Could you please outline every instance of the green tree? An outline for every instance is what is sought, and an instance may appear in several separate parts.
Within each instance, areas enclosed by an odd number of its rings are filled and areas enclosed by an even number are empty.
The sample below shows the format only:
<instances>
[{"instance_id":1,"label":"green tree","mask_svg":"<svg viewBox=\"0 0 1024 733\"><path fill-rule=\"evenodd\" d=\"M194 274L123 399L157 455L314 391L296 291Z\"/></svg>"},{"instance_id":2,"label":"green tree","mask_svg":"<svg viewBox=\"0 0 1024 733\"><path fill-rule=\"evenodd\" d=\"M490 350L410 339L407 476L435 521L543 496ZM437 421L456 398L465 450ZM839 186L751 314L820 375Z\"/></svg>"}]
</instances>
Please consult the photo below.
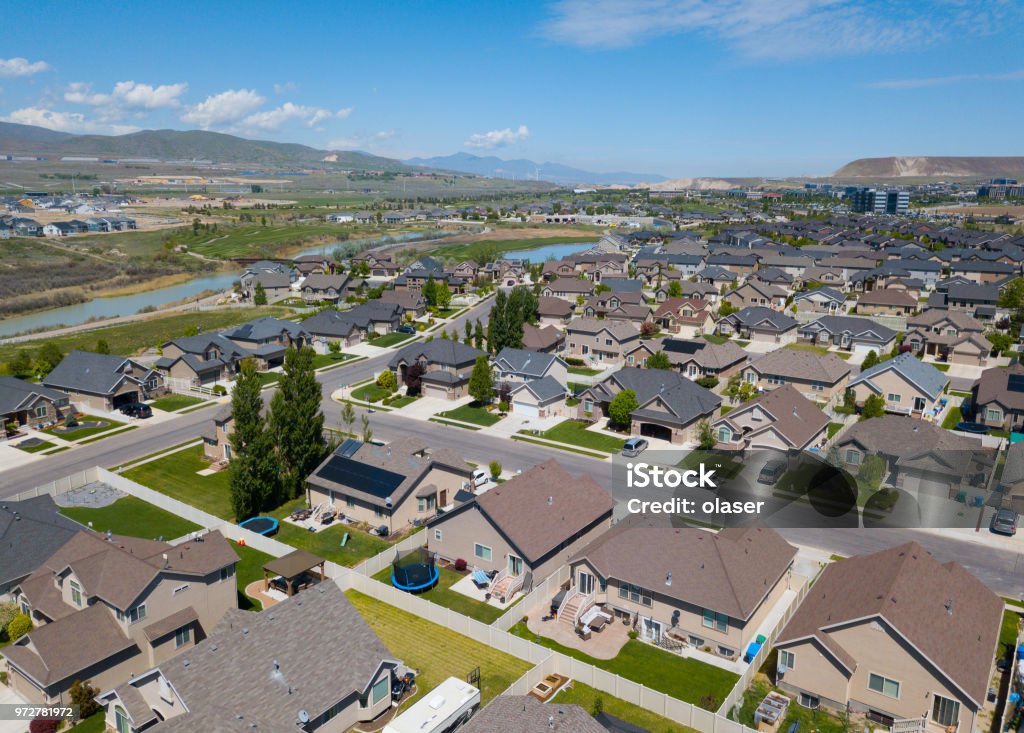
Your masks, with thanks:
<instances>
[{"instance_id":1,"label":"green tree","mask_svg":"<svg viewBox=\"0 0 1024 733\"><path fill-rule=\"evenodd\" d=\"M668 356L662 351L658 351L646 360L645 365L647 368L651 369L672 370L672 365Z\"/></svg>"},{"instance_id":2,"label":"green tree","mask_svg":"<svg viewBox=\"0 0 1024 733\"><path fill-rule=\"evenodd\" d=\"M434 293L435 301L434 305L440 309L446 309L450 307L452 296L451 291L446 282L442 282L438 281L435 285Z\"/></svg>"},{"instance_id":3,"label":"green tree","mask_svg":"<svg viewBox=\"0 0 1024 733\"><path fill-rule=\"evenodd\" d=\"M92 686L88 680L84 681L76 679L72 684L70 690L71 704L79 706L79 718L84 719L89 718L100 710L100 706L95 699L99 691Z\"/></svg>"},{"instance_id":4,"label":"green tree","mask_svg":"<svg viewBox=\"0 0 1024 733\"><path fill-rule=\"evenodd\" d=\"M352 427L356 419L355 411L351 402L346 401L343 405L341 411L341 421L345 427L345 431L349 436L353 435L352 431Z\"/></svg>"},{"instance_id":5,"label":"green tree","mask_svg":"<svg viewBox=\"0 0 1024 733\"><path fill-rule=\"evenodd\" d=\"M857 473L857 481L873 491L878 489L885 475L887 468L886 461L880 456L872 454L865 457Z\"/></svg>"},{"instance_id":6,"label":"green tree","mask_svg":"<svg viewBox=\"0 0 1024 733\"><path fill-rule=\"evenodd\" d=\"M698 440L699 448L703 450L709 450L714 448L717 442L713 428L707 420L703 420L698 423Z\"/></svg>"},{"instance_id":7,"label":"green tree","mask_svg":"<svg viewBox=\"0 0 1024 733\"><path fill-rule=\"evenodd\" d=\"M43 345L39 351L38 356L38 363L41 371L48 374L51 371L61 362L64 356L60 349L54 342L50 341Z\"/></svg>"},{"instance_id":8,"label":"green tree","mask_svg":"<svg viewBox=\"0 0 1024 733\"><path fill-rule=\"evenodd\" d=\"M252 517L266 509L278 494L278 463L275 455L273 439L262 415L263 403L261 392L262 386L254 360L246 359L242 363L232 394L232 415L235 429L229 436L232 449L232 458L229 469L231 503L235 519L240 522Z\"/></svg>"},{"instance_id":9,"label":"green tree","mask_svg":"<svg viewBox=\"0 0 1024 733\"><path fill-rule=\"evenodd\" d=\"M880 363L880 359L878 353L872 349L865 357L861 365L861 370L863 371L875 366Z\"/></svg>"},{"instance_id":10,"label":"green tree","mask_svg":"<svg viewBox=\"0 0 1024 733\"><path fill-rule=\"evenodd\" d=\"M20 609L18 605L12 602L4 602L0 604L0 634L6 633L6 627L14 618L20 614Z\"/></svg>"},{"instance_id":11,"label":"green tree","mask_svg":"<svg viewBox=\"0 0 1024 733\"><path fill-rule=\"evenodd\" d=\"M428 306L435 307L437 306L437 284L432 275L431 274L421 288L421 294Z\"/></svg>"},{"instance_id":12,"label":"green tree","mask_svg":"<svg viewBox=\"0 0 1024 733\"><path fill-rule=\"evenodd\" d=\"M467 319L464 325L464 344L468 346L472 346L473 342L473 327L470 321Z\"/></svg>"},{"instance_id":13,"label":"green tree","mask_svg":"<svg viewBox=\"0 0 1024 733\"><path fill-rule=\"evenodd\" d=\"M483 327L479 319L478 318L475 322L473 337L473 344L476 349L483 350L485 337Z\"/></svg>"},{"instance_id":14,"label":"green tree","mask_svg":"<svg viewBox=\"0 0 1024 733\"><path fill-rule=\"evenodd\" d=\"M638 401L635 392L630 389L625 389L620 392L613 398L609 404L608 412L611 423L618 428L624 430L629 428L631 421L631 413L639 407Z\"/></svg>"},{"instance_id":15,"label":"green tree","mask_svg":"<svg viewBox=\"0 0 1024 733\"><path fill-rule=\"evenodd\" d=\"M107 341L103 339L99 339L96 344L95 353L108 355L111 353L109 345Z\"/></svg>"},{"instance_id":16,"label":"green tree","mask_svg":"<svg viewBox=\"0 0 1024 733\"><path fill-rule=\"evenodd\" d=\"M494 355L502 349L507 339L506 330L506 321L505 314L508 303L507 294L502 290L498 290L495 296L494 302L489 315L487 330L487 349Z\"/></svg>"},{"instance_id":17,"label":"green tree","mask_svg":"<svg viewBox=\"0 0 1024 733\"><path fill-rule=\"evenodd\" d=\"M860 419L861 421L884 416L885 412L885 401L881 396L872 394L866 398L862 407Z\"/></svg>"},{"instance_id":18,"label":"green tree","mask_svg":"<svg viewBox=\"0 0 1024 733\"><path fill-rule=\"evenodd\" d=\"M1015 341L1009 334L998 332L992 332L985 336L992 345L992 351L997 354L1001 354L1005 351L1009 350Z\"/></svg>"},{"instance_id":19,"label":"green tree","mask_svg":"<svg viewBox=\"0 0 1024 733\"><path fill-rule=\"evenodd\" d=\"M397 388L397 381L394 373L390 370L383 370L378 376L376 380L377 386L385 390L389 393L393 393Z\"/></svg>"},{"instance_id":20,"label":"green tree","mask_svg":"<svg viewBox=\"0 0 1024 733\"><path fill-rule=\"evenodd\" d=\"M501 475L502 471L502 464L496 460L492 460L489 464L489 469L491 477L496 480Z\"/></svg>"},{"instance_id":21,"label":"green tree","mask_svg":"<svg viewBox=\"0 0 1024 733\"><path fill-rule=\"evenodd\" d=\"M674 298L681 298L683 294L681 283L677 280L672 280L669 284L667 292L669 297Z\"/></svg>"},{"instance_id":22,"label":"green tree","mask_svg":"<svg viewBox=\"0 0 1024 733\"><path fill-rule=\"evenodd\" d=\"M280 475L280 503L302 495L306 477L310 475L324 456L325 444L323 433L324 416L321 410L322 391L313 368L313 349L305 346L298 349L293 347L286 350L283 373L271 403L270 414L270 429L277 447Z\"/></svg>"},{"instance_id":23,"label":"green tree","mask_svg":"<svg viewBox=\"0 0 1024 733\"><path fill-rule=\"evenodd\" d=\"M258 306L267 305L268 301L266 292L264 287L261 282L257 282L254 292L253 299L253 303Z\"/></svg>"},{"instance_id":24,"label":"green tree","mask_svg":"<svg viewBox=\"0 0 1024 733\"><path fill-rule=\"evenodd\" d=\"M362 439L363 443L370 443L373 437L373 432L370 425L370 420L367 414L364 413L361 417Z\"/></svg>"},{"instance_id":25,"label":"green tree","mask_svg":"<svg viewBox=\"0 0 1024 733\"><path fill-rule=\"evenodd\" d=\"M26 378L32 376L33 372L33 364L32 359L28 351L24 350L18 350L13 357L7 364L7 370L12 375L21 378Z\"/></svg>"},{"instance_id":26,"label":"green tree","mask_svg":"<svg viewBox=\"0 0 1024 733\"><path fill-rule=\"evenodd\" d=\"M331 354L336 355L341 352L341 344L339 340L335 340L328 343L328 350Z\"/></svg>"},{"instance_id":27,"label":"green tree","mask_svg":"<svg viewBox=\"0 0 1024 733\"><path fill-rule=\"evenodd\" d=\"M482 355L476 359L469 381L468 391L477 403L484 405L489 404L494 398L494 382L493 373L488 358Z\"/></svg>"},{"instance_id":28,"label":"green tree","mask_svg":"<svg viewBox=\"0 0 1024 733\"><path fill-rule=\"evenodd\" d=\"M21 613L9 622L6 628L6 633L9 641L14 642L32 630L33 626L32 620L28 614Z\"/></svg>"}]
</instances>

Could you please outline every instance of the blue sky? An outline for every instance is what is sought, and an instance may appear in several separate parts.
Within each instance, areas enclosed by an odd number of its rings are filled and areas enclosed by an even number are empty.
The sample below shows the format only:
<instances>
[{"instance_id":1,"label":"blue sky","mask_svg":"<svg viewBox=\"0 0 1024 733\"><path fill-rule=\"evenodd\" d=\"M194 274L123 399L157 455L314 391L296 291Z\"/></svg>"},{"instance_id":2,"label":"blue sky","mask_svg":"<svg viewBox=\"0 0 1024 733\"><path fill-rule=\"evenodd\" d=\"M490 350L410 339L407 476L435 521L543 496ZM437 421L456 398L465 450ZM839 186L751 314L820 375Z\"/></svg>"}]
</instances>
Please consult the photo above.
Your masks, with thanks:
<instances>
[{"instance_id":1,"label":"blue sky","mask_svg":"<svg viewBox=\"0 0 1024 733\"><path fill-rule=\"evenodd\" d=\"M0 119L74 132L118 133L147 128L206 129L327 148L358 149L395 157L463 152L554 161L597 170L627 170L672 176L825 175L852 158L890 155L1023 155L1019 124L1024 110L1024 59L1020 54L1024 12L1020 2L955 0L562 0L552 2L230 3L114 3L11 3L0 31Z\"/></svg>"}]
</instances>

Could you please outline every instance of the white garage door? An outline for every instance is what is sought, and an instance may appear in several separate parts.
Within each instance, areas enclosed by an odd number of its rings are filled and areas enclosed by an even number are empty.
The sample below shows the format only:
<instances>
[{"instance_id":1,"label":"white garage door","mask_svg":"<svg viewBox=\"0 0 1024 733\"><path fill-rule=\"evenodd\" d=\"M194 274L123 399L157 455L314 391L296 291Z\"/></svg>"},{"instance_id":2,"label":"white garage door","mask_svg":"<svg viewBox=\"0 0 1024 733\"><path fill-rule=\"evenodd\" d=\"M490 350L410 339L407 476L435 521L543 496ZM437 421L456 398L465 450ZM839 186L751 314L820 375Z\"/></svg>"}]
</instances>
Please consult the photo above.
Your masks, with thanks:
<instances>
[{"instance_id":1,"label":"white garage door","mask_svg":"<svg viewBox=\"0 0 1024 733\"><path fill-rule=\"evenodd\" d=\"M871 351L878 351L878 347L868 344L856 344L853 349L854 353L861 354L865 355Z\"/></svg>"},{"instance_id":2,"label":"white garage door","mask_svg":"<svg viewBox=\"0 0 1024 733\"><path fill-rule=\"evenodd\" d=\"M422 387L423 395L426 397L431 397L444 399L448 396L445 388L434 385L428 385L424 384Z\"/></svg>"},{"instance_id":3,"label":"white garage door","mask_svg":"<svg viewBox=\"0 0 1024 733\"><path fill-rule=\"evenodd\" d=\"M537 405L518 402L513 402L513 413L527 417L539 417L539 408Z\"/></svg>"}]
</instances>

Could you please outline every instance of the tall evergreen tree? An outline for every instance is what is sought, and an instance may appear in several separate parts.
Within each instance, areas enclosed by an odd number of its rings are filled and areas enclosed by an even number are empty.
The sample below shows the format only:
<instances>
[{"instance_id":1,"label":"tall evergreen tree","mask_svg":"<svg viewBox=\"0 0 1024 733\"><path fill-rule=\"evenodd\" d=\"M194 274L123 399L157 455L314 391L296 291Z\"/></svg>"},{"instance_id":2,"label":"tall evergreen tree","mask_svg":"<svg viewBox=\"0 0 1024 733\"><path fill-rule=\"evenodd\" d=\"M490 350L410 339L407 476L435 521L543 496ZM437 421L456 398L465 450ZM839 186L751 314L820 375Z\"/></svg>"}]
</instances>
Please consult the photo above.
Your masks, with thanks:
<instances>
[{"instance_id":1,"label":"tall evergreen tree","mask_svg":"<svg viewBox=\"0 0 1024 733\"><path fill-rule=\"evenodd\" d=\"M281 481L280 503L301 496L306 479L323 457L325 444L323 436L324 417L321 408L322 391L314 373L312 348L305 346L299 349L289 348L285 355L284 372L271 403L270 418L270 428L277 446Z\"/></svg>"},{"instance_id":2,"label":"tall evergreen tree","mask_svg":"<svg viewBox=\"0 0 1024 733\"><path fill-rule=\"evenodd\" d=\"M488 325L487 338L488 350L493 354L498 352L504 347L507 336L506 323L506 314L508 303L508 298L504 291L498 289L490 314Z\"/></svg>"},{"instance_id":3,"label":"tall evergreen tree","mask_svg":"<svg viewBox=\"0 0 1024 733\"><path fill-rule=\"evenodd\" d=\"M468 392L478 404L489 404L494 398L494 382L493 373L488 358L482 355L476 359L469 381Z\"/></svg>"},{"instance_id":4,"label":"tall evergreen tree","mask_svg":"<svg viewBox=\"0 0 1024 733\"><path fill-rule=\"evenodd\" d=\"M473 338L474 342L473 344L476 349L483 350L484 342L484 331L481 323L478 318L475 323Z\"/></svg>"},{"instance_id":5,"label":"tall evergreen tree","mask_svg":"<svg viewBox=\"0 0 1024 733\"><path fill-rule=\"evenodd\" d=\"M262 384L252 359L243 360L232 395L232 411L234 430L229 437L232 449L232 460L230 464L230 495L234 516L237 521L243 521L270 507L278 492L278 469L274 449L273 440L261 414L263 403L261 395Z\"/></svg>"}]
</instances>

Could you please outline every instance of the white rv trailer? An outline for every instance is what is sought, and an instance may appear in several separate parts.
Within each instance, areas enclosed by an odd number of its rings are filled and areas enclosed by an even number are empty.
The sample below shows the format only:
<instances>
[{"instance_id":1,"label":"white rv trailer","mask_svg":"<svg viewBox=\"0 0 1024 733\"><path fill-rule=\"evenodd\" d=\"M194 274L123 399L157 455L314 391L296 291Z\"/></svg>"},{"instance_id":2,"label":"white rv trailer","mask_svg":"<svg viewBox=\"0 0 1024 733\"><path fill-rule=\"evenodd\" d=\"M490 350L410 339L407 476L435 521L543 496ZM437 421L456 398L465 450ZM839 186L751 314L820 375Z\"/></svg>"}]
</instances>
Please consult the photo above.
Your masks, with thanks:
<instances>
[{"instance_id":1,"label":"white rv trailer","mask_svg":"<svg viewBox=\"0 0 1024 733\"><path fill-rule=\"evenodd\" d=\"M385 726L383 733L450 733L467 721L478 710L480 703L480 690L459 678L450 677Z\"/></svg>"}]
</instances>

